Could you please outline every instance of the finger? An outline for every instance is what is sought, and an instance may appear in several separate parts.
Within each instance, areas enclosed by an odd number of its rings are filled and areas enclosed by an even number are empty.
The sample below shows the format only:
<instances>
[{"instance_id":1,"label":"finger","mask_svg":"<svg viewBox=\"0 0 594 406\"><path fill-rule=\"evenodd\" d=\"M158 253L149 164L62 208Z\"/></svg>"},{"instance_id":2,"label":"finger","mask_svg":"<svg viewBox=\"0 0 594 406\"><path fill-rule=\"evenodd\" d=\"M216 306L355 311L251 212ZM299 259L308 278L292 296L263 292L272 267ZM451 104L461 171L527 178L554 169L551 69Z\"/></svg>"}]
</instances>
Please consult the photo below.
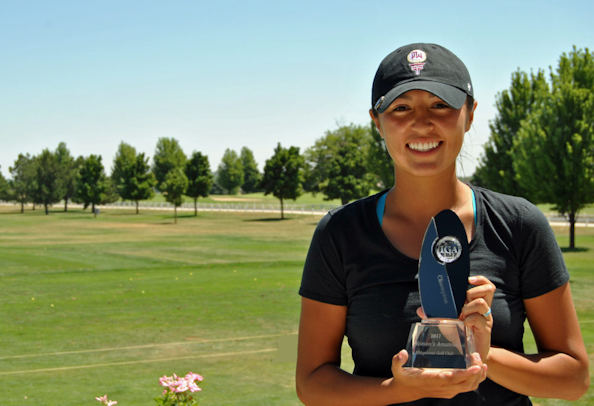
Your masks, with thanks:
<instances>
[{"instance_id":1,"label":"finger","mask_svg":"<svg viewBox=\"0 0 594 406\"><path fill-rule=\"evenodd\" d=\"M402 369L405 363L407 362L408 358L408 354L406 350L401 350L400 352L393 357L392 363L392 367L393 371Z\"/></svg>"},{"instance_id":2,"label":"finger","mask_svg":"<svg viewBox=\"0 0 594 406\"><path fill-rule=\"evenodd\" d=\"M492 284L492 283L489 279L484 276L480 275L475 275L477 276L470 276L468 279L469 283L474 286L486 285L487 284Z\"/></svg>"},{"instance_id":3,"label":"finger","mask_svg":"<svg viewBox=\"0 0 594 406\"><path fill-rule=\"evenodd\" d=\"M476 332L478 330L491 328L492 324L492 320L485 317L480 314L472 313L464 318L463 321L465 326Z\"/></svg>"},{"instance_id":4,"label":"finger","mask_svg":"<svg viewBox=\"0 0 594 406\"><path fill-rule=\"evenodd\" d=\"M482 298L478 298L464 305L461 311L460 318L463 320L467 317L473 314L477 314L481 316L487 320L492 320L492 316L489 312L490 306L486 299Z\"/></svg>"},{"instance_id":5,"label":"finger","mask_svg":"<svg viewBox=\"0 0 594 406\"><path fill-rule=\"evenodd\" d=\"M471 301L477 298L484 298L490 303L492 302L495 290L495 285L491 283L482 284L472 288L467 291L467 301Z\"/></svg>"},{"instance_id":6,"label":"finger","mask_svg":"<svg viewBox=\"0 0 594 406\"><path fill-rule=\"evenodd\" d=\"M416 311L417 315L422 319L427 319L427 317L422 307L420 307L416 309Z\"/></svg>"}]
</instances>

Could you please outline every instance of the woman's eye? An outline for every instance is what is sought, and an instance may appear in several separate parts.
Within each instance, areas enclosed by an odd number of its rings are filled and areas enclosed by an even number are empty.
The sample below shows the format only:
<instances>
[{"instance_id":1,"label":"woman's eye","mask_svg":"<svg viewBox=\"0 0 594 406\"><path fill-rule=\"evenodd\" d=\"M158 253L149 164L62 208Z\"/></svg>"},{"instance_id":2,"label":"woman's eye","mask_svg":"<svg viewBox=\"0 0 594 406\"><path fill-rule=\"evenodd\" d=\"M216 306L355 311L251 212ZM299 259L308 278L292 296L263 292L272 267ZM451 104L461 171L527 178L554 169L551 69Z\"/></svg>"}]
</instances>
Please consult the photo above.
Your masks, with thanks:
<instances>
[{"instance_id":1,"label":"woman's eye","mask_svg":"<svg viewBox=\"0 0 594 406\"><path fill-rule=\"evenodd\" d=\"M396 106L393 110L394 111L403 111L407 110L407 107L403 105L398 105L400 106Z\"/></svg>"}]
</instances>

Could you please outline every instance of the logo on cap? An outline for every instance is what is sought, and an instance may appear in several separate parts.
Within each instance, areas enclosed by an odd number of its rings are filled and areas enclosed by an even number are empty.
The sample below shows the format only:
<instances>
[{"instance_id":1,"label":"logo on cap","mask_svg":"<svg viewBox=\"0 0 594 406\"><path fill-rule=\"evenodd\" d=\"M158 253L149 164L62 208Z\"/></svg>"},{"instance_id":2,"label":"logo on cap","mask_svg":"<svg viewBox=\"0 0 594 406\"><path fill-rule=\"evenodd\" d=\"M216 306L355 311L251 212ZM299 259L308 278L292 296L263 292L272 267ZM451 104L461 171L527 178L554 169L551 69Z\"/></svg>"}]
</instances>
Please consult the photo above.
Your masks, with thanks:
<instances>
[{"instance_id":1,"label":"logo on cap","mask_svg":"<svg viewBox=\"0 0 594 406\"><path fill-rule=\"evenodd\" d=\"M408 54L407 59L410 63L409 65L414 72L418 75L422 69L423 70L427 56L425 52L421 50L413 50Z\"/></svg>"}]
</instances>

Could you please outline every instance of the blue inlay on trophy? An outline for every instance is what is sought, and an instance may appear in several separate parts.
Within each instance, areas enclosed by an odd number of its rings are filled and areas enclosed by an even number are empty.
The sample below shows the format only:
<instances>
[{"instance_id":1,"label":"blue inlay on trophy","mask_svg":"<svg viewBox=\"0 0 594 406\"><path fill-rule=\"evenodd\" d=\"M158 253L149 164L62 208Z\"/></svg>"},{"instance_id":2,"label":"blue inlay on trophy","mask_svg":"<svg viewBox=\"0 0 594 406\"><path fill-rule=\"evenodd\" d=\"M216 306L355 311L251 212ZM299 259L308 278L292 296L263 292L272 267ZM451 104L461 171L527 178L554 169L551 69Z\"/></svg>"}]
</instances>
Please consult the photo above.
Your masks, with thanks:
<instances>
[{"instance_id":1,"label":"blue inlay on trophy","mask_svg":"<svg viewBox=\"0 0 594 406\"><path fill-rule=\"evenodd\" d=\"M421 250L418 275L421 304L427 318L412 326L407 345L409 357L406 367L429 368L444 368L465 369L471 365L471 355L474 350L474 341L471 333L458 318L465 303L470 268L468 243L465 228L456 214L450 210L444 210L431 219L426 231Z\"/></svg>"}]
</instances>

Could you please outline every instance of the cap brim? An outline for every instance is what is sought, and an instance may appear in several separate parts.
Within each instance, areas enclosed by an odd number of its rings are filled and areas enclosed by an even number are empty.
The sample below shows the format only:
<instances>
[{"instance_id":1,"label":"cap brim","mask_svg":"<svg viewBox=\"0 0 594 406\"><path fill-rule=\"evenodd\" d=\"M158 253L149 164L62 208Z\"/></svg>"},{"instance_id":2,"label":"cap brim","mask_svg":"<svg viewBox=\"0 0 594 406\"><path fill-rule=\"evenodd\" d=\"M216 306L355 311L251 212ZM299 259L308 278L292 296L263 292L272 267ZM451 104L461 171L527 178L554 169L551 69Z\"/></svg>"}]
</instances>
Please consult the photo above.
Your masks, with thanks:
<instances>
[{"instance_id":1,"label":"cap brim","mask_svg":"<svg viewBox=\"0 0 594 406\"><path fill-rule=\"evenodd\" d=\"M404 83L392 89L385 95L383 101L377 110L378 113L382 113L391 105L393 101L401 95L411 90L423 90L433 94L441 99L454 109L461 109L466 100L467 93L460 89L443 83L424 80L417 80L405 83Z\"/></svg>"}]
</instances>

